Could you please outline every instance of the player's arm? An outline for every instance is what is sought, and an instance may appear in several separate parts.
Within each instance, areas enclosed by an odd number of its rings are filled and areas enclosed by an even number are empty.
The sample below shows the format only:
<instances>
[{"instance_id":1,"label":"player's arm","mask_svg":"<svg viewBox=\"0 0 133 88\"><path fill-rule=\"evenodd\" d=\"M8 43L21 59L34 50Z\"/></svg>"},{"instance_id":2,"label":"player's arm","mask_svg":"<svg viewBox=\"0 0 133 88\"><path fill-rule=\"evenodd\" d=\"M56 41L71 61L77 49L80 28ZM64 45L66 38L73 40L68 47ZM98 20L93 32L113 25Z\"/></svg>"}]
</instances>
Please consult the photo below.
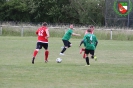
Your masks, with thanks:
<instances>
[{"instance_id":1,"label":"player's arm","mask_svg":"<svg viewBox=\"0 0 133 88\"><path fill-rule=\"evenodd\" d=\"M86 34L83 39L81 41L79 47L85 42L86 36Z\"/></svg>"},{"instance_id":2,"label":"player's arm","mask_svg":"<svg viewBox=\"0 0 133 88\"><path fill-rule=\"evenodd\" d=\"M80 34L72 33L73 36L82 36Z\"/></svg>"},{"instance_id":3,"label":"player's arm","mask_svg":"<svg viewBox=\"0 0 133 88\"><path fill-rule=\"evenodd\" d=\"M98 41L96 41L95 47L97 47Z\"/></svg>"},{"instance_id":4,"label":"player's arm","mask_svg":"<svg viewBox=\"0 0 133 88\"><path fill-rule=\"evenodd\" d=\"M46 38L49 38L50 37L49 30L47 28L46 33L47 34Z\"/></svg>"},{"instance_id":5,"label":"player's arm","mask_svg":"<svg viewBox=\"0 0 133 88\"><path fill-rule=\"evenodd\" d=\"M38 30L40 29L36 30L36 35L38 35Z\"/></svg>"},{"instance_id":6,"label":"player's arm","mask_svg":"<svg viewBox=\"0 0 133 88\"><path fill-rule=\"evenodd\" d=\"M84 43L84 40L81 40L79 47Z\"/></svg>"},{"instance_id":7,"label":"player's arm","mask_svg":"<svg viewBox=\"0 0 133 88\"><path fill-rule=\"evenodd\" d=\"M95 47L97 47L98 43L98 41L96 37L95 36L96 40L95 43Z\"/></svg>"}]
</instances>

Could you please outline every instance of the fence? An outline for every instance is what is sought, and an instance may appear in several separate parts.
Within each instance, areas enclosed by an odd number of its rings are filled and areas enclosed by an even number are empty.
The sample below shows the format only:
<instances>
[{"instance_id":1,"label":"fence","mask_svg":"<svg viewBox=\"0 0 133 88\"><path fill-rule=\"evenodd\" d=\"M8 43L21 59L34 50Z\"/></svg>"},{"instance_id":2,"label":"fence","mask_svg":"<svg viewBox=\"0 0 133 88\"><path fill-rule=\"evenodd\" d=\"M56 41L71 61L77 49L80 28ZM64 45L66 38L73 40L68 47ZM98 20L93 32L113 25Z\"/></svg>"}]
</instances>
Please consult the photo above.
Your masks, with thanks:
<instances>
[{"instance_id":1,"label":"fence","mask_svg":"<svg viewBox=\"0 0 133 88\"><path fill-rule=\"evenodd\" d=\"M1 25L0 28L0 35L2 36L6 36L4 35L9 36L7 35L11 36L9 35L18 36L22 36L20 37L27 36L34 36L36 35L35 32L39 26L17 26L5 25ZM129 35L133 34L133 30L131 29L122 29L108 28L109 29L102 27L103 28L96 27L95 32L96 35L99 35L99 39L101 36L105 36L100 39L111 39L112 41L113 37L114 36L118 34L118 32L119 32L123 30L125 31L129 31L127 32L121 32L128 35L130 32L131 34ZM60 26L56 27L49 26L50 31L51 35L51 36L55 37L59 37L63 36L63 35L67 29L67 28L66 26L58 27ZM88 28L84 27L76 27L74 31L77 33L79 33L83 35L84 35L84 31ZM81 38L83 37L82 35Z\"/></svg>"},{"instance_id":2,"label":"fence","mask_svg":"<svg viewBox=\"0 0 133 88\"><path fill-rule=\"evenodd\" d=\"M22 36L24 36L24 32L28 32L27 31L31 32L35 32L35 31L37 27L31 26L13 26L5 25L1 25L0 28L0 35L4 35L5 32L9 34L9 35L14 32L14 34L15 36L15 33L20 34L20 36L24 37ZM26 29L27 29L27 30L26 31Z\"/></svg>"},{"instance_id":3,"label":"fence","mask_svg":"<svg viewBox=\"0 0 133 88\"><path fill-rule=\"evenodd\" d=\"M0 25L0 35L6 35L4 34L9 35L20 35L21 37L31 35L35 35L35 32L40 26L41 25L37 26L18 26L4 25ZM62 26L58 27L60 26L56 27L55 26L53 27L54 26L49 26L49 29L52 30L58 31L63 30L65 32L68 28L68 26ZM88 29L86 27L82 27L82 28L75 27L74 29L78 29L83 30Z\"/></svg>"}]
</instances>

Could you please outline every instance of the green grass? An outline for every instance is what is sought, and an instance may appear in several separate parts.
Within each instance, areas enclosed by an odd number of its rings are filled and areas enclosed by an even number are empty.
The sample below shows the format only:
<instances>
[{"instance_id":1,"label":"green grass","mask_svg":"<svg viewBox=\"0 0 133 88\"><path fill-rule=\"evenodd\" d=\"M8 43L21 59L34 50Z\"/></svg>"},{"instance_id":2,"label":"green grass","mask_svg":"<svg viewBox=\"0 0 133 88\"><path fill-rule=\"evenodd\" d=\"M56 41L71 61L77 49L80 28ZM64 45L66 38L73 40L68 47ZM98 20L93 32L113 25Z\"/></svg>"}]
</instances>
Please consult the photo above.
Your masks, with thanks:
<instances>
[{"instance_id":1,"label":"green grass","mask_svg":"<svg viewBox=\"0 0 133 88\"><path fill-rule=\"evenodd\" d=\"M49 49L50 53L49 57L49 61L48 63L44 63L44 52L43 48L38 54L35 60L35 65L31 64L31 61L32 55L36 45L36 37L16 37L0 36L0 88L133 88L133 41L126 41L104 40L99 40L99 43L96 50L96 54L98 58L97 62L92 59L90 59L91 66L89 67L85 67L85 61L79 53L79 49L80 49L78 46L81 39L73 39L73 38L69 41L71 41L73 45L71 48L67 49L65 53L67 55L60 57L59 54L63 45L61 38L50 38L49 41ZM62 63L56 63L55 59L59 57L63 59Z\"/></svg>"}]
</instances>

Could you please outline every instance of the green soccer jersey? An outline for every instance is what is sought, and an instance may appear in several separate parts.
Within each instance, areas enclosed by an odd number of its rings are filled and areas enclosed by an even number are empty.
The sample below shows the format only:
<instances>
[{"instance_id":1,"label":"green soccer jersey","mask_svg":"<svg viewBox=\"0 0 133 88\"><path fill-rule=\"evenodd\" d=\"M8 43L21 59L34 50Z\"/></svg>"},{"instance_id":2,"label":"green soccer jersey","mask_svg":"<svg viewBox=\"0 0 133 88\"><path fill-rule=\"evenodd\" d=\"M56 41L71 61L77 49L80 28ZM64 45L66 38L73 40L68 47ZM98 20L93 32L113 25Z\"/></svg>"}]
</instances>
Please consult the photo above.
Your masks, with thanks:
<instances>
[{"instance_id":1,"label":"green soccer jersey","mask_svg":"<svg viewBox=\"0 0 133 88\"><path fill-rule=\"evenodd\" d=\"M72 29L68 29L68 30L64 35L62 39L65 40L69 40L70 39L73 32L73 30Z\"/></svg>"},{"instance_id":2,"label":"green soccer jersey","mask_svg":"<svg viewBox=\"0 0 133 88\"><path fill-rule=\"evenodd\" d=\"M95 50L96 46L96 42L98 42L96 36L93 34L88 33L88 35L87 33L84 37L84 45L86 49L91 50Z\"/></svg>"}]
</instances>

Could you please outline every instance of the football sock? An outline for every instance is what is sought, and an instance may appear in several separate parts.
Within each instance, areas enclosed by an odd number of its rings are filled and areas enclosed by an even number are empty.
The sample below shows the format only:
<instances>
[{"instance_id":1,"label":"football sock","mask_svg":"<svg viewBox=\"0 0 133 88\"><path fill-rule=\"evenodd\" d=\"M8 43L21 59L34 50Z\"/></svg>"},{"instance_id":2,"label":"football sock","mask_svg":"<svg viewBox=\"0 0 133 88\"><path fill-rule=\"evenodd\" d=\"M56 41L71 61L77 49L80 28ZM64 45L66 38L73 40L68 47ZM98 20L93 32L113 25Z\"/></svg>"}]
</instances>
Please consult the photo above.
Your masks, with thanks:
<instances>
[{"instance_id":1,"label":"football sock","mask_svg":"<svg viewBox=\"0 0 133 88\"><path fill-rule=\"evenodd\" d=\"M86 57L86 61L87 65L91 64L89 62L89 57Z\"/></svg>"},{"instance_id":2,"label":"football sock","mask_svg":"<svg viewBox=\"0 0 133 88\"><path fill-rule=\"evenodd\" d=\"M94 56L92 54L91 58L94 59Z\"/></svg>"},{"instance_id":3,"label":"football sock","mask_svg":"<svg viewBox=\"0 0 133 88\"><path fill-rule=\"evenodd\" d=\"M49 51L45 51L45 61L49 60L48 59Z\"/></svg>"},{"instance_id":4,"label":"football sock","mask_svg":"<svg viewBox=\"0 0 133 88\"><path fill-rule=\"evenodd\" d=\"M61 52L62 53L64 53L66 50L66 48L64 47Z\"/></svg>"},{"instance_id":5,"label":"football sock","mask_svg":"<svg viewBox=\"0 0 133 88\"><path fill-rule=\"evenodd\" d=\"M84 51L86 50L83 48L80 49L80 53L81 55L83 50Z\"/></svg>"},{"instance_id":6,"label":"football sock","mask_svg":"<svg viewBox=\"0 0 133 88\"><path fill-rule=\"evenodd\" d=\"M33 57L32 60L32 64L34 64L35 57Z\"/></svg>"},{"instance_id":7,"label":"football sock","mask_svg":"<svg viewBox=\"0 0 133 88\"><path fill-rule=\"evenodd\" d=\"M83 49L82 47L82 51L85 51L84 47Z\"/></svg>"},{"instance_id":8,"label":"football sock","mask_svg":"<svg viewBox=\"0 0 133 88\"><path fill-rule=\"evenodd\" d=\"M38 52L36 49L33 54L33 57L37 57L36 56Z\"/></svg>"},{"instance_id":9,"label":"football sock","mask_svg":"<svg viewBox=\"0 0 133 88\"><path fill-rule=\"evenodd\" d=\"M83 57L84 59L86 55L84 51Z\"/></svg>"}]
</instances>

